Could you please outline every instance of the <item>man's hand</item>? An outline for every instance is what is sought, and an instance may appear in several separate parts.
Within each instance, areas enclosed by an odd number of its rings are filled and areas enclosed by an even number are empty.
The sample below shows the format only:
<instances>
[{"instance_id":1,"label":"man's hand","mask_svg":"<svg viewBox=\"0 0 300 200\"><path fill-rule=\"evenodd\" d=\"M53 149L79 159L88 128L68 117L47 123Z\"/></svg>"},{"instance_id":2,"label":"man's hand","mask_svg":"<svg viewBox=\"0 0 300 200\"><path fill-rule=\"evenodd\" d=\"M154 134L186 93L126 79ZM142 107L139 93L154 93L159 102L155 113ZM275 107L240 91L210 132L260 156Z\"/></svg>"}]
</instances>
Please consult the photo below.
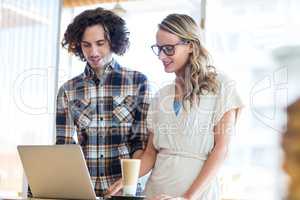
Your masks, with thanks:
<instances>
[{"instance_id":1,"label":"man's hand","mask_svg":"<svg viewBox=\"0 0 300 200\"><path fill-rule=\"evenodd\" d=\"M122 191L119 191L123 188L122 179L120 179L118 180L110 186L107 190L107 192L105 196L109 196L116 195Z\"/></svg>"}]
</instances>

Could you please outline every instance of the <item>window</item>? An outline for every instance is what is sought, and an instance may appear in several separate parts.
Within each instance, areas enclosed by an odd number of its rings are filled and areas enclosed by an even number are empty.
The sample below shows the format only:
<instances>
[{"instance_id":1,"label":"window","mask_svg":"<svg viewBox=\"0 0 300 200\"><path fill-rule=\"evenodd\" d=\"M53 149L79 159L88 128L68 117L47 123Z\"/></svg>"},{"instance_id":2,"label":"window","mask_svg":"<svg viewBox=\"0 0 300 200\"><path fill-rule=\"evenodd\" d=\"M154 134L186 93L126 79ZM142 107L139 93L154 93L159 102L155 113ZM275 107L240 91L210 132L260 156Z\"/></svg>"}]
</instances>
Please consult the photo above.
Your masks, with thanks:
<instances>
[{"instance_id":1,"label":"window","mask_svg":"<svg viewBox=\"0 0 300 200\"><path fill-rule=\"evenodd\" d=\"M296 11L300 6L299 1L271 0L258 1L212 0L207 3L207 18L206 43L215 61L216 66L234 78L245 102L244 116L240 121L239 133L232 137L231 153L222 172L224 198L233 199L281 199L284 194L283 188L286 184L281 168L281 153L280 140L286 124L286 116L284 109L299 92L295 92L296 74L300 72L296 68L296 63L283 61L293 49L292 47L299 44L298 36L300 32L299 25L299 15Z\"/></svg>"},{"instance_id":2,"label":"window","mask_svg":"<svg viewBox=\"0 0 300 200\"><path fill-rule=\"evenodd\" d=\"M54 106L54 98L56 82L55 75L57 56L57 48L56 44L59 20L59 1L48 1L38 0L34 1L18 0L13 1L9 0L2 0L0 3L0 47L1 60L0 77L1 91L0 108L1 112L0 119L1 123L0 142L0 197L15 197L23 195L27 192L24 185L25 179L22 166L20 162L16 147L21 144L50 144L53 142Z\"/></svg>"}]
</instances>

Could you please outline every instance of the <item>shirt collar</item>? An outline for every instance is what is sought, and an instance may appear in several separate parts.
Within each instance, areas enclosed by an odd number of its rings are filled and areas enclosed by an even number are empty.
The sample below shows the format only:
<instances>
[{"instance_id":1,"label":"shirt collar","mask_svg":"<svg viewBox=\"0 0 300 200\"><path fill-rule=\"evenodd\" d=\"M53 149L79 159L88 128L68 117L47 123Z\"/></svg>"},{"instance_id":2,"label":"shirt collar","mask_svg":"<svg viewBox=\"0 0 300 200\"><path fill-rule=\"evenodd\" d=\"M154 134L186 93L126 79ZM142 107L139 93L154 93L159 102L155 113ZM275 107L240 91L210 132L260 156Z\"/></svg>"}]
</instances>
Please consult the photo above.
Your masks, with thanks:
<instances>
[{"instance_id":1,"label":"shirt collar","mask_svg":"<svg viewBox=\"0 0 300 200\"><path fill-rule=\"evenodd\" d=\"M96 72L93 70L91 66L87 63L84 71L84 78L87 79L98 79ZM112 61L108 64L104 66L104 71L103 75L107 74L107 73L112 71L114 69L118 67L118 64L113 58ZM100 78L101 80L101 77Z\"/></svg>"}]
</instances>

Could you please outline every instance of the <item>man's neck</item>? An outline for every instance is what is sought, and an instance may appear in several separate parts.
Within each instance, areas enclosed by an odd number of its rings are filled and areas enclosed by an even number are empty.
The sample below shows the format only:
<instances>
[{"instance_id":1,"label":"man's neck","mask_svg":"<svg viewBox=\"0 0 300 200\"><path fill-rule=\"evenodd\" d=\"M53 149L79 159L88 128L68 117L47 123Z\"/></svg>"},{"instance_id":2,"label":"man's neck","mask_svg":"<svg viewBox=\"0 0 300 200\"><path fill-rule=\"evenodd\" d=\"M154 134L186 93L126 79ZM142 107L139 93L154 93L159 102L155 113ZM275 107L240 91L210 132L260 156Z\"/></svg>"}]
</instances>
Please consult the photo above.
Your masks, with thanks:
<instances>
[{"instance_id":1,"label":"man's neck","mask_svg":"<svg viewBox=\"0 0 300 200\"><path fill-rule=\"evenodd\" d=\"M100 79L103 75L107 67L112 63L112 58L109 62L108 61L106 65L105 63L105 65L100 67L94 68L93 69L96 74L97 78Z\"/></svg>"},{"instance_id":2,"label":"man's neck","mask_svg":"<svg viewBox=\"0 0 300 200\"><path fill-rule=\"evenodd\" d=\"M98 67L93 69L96 74L97 78L99 79L103 76L105 69L107 66L105 65L106 66Z\"/></svg>"}]
</instances>

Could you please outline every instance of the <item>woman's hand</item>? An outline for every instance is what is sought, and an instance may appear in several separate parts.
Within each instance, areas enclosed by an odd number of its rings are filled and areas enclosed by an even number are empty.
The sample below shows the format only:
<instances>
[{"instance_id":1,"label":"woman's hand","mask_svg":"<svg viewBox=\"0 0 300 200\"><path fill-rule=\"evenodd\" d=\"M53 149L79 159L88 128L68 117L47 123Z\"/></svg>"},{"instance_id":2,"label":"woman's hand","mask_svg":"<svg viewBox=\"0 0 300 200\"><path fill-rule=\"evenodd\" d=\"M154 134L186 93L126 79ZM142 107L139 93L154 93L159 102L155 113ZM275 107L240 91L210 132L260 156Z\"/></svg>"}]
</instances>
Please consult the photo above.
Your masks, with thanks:
<instances>
[{"instance_id":1,"label":"woman's hand","mask_svg":"<svg viewBox=\"0 0 300 200\"><path fill-rule=\"evenodd\" d=\"M188 199L181 197L173 197L168 195L162 194L163 195L159 195L149 200L188 200Z\"/></svg>"},{"instance_id":2,"label":"woman's hand","mask_svg":"<svg viewBox=\"0 0 300 200\"><path fill-rule=\"evenodd\" d=\"M117 180L115 183L114 183L108 188L105 196L110 196L119 194L121 191L119 191L123 188L122 179Z\"/></svg>"}]
</instances>

